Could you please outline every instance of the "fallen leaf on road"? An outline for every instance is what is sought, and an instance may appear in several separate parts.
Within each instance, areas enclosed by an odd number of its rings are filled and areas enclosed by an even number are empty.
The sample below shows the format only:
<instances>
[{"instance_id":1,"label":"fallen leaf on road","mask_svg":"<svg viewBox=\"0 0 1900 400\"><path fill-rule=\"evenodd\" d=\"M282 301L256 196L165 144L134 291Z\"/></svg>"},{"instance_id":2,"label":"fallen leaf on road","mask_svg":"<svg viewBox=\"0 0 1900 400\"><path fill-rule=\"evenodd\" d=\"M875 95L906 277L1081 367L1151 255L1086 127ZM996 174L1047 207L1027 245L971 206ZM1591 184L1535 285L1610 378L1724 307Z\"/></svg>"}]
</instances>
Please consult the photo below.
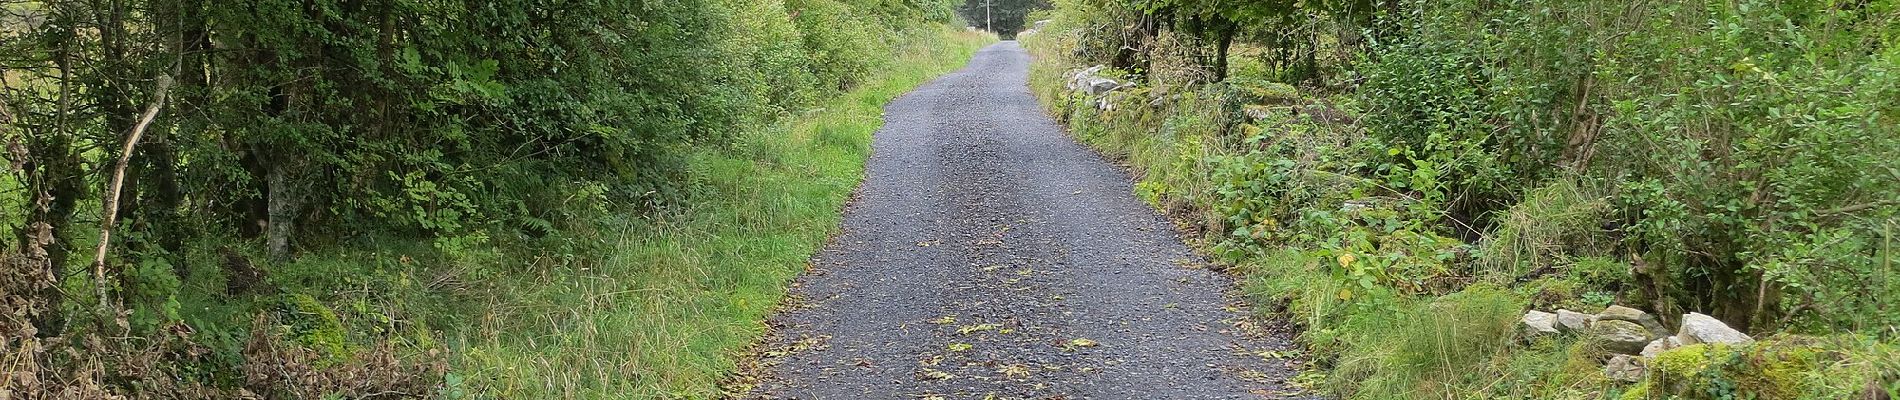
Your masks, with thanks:
<instances>
[{"instance_id":1,"label":"fallen leaf on road","mask_svg":"<svg viewBox=\"0 0 1900 400\"><path fill-rule=\"evenodd\" d=\"M1294 352L1288 351L1264 350L1256 353L1256 355L1264 359L1276 359L1292 357L1294 356Z\"/></svg>"},{"instance_id":2,"label":"fallen leaf on road","mask_svg":"<svg viewBox=\"0 0 1900 400\"><path fill-rule=\"evenodd\" d=\"M1006 377L1019 379L1022 378L1027 378L1029 375L1029 371L1026 366L1019 364L1014 364L1001 367L998 372Z\"/></svg>"},{"instance_id":3,"label":"fallen leaf on road","mask_svg":"<svg viewBox=\"0 0 1900 400\"><path fill-rule=\"evenodd\" d=\"M977 332L994 330L1000 327L998 324L984 323L986 324L968 325L959 327L958 332L960 334L966 335Z\"/></svg>"},{"instance_id":4,"label":"fallen leaf on road","mask_svg":"<svg viewBox=\"0 0 1900 400\"><path fill-rule=\"evenodd\" d=\"M925 380L946 380L955 378L955 375L945 372L933 369L925 368L919 374L919 378Z\"/></svg>"}]
</instances>

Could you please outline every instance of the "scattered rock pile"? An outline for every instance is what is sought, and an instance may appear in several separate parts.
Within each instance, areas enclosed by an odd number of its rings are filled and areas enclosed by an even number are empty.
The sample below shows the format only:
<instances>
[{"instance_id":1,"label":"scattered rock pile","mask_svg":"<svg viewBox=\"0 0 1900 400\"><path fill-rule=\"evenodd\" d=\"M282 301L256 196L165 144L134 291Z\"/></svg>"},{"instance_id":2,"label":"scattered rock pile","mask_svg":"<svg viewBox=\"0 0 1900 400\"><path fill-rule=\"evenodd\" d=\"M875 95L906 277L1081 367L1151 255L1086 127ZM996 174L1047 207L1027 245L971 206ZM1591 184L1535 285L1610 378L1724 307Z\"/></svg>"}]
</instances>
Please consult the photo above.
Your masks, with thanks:
<instances>
[{"instance_id":1,"label":"scattered rock pile","mask_svg":"<svg viewBox=\"0 0 1900 400\"><path fill-rule=\"evenodd\" d=\"M1558 334L1559 330L1554 326L1557 322L1557 314L1534 310L1530 310L1524 316L1521 323L1521 331L1528 337L1537 337Z\"/></svg>"},{"instance_id":2,"label":"scattered rock pile","mask_svg":"<svg viewBox=\"0 0 1900 400\"><path fill-rule=\"evenodd\" d=\"M1561 335L1578 335L1597 342L1605 350L1614 354L1605 365L1605 375L1613 380L1635 382L1644 379L1647 373L1646 364L1663 352L1686 345L1711 344L1739 345L1754 342L1753 338L1708 315L1693 312L1682 315L1680 326L1674 334L1654 316L1641 310L1611 304L1596 315L1561 309L1551 312L1529 310L1520 321L1520 332L1528 339Z\"/></svg>"},{"instance_id":3,"label":"scattered rock pile","mask_svg":"<svg viewBox=\"0 0 1900 400\"><path fill-rule=\"evenodd\" d=\"M1555 314L1557 318L1557 328L1561 331L1568 333L1577 334L1587 331L1596 318L1596 315L1575 312L1563 309L1559 309Z\"/></svg>"},{"instance_id":4,"label":"scattered rock pile","mask_svg":"<svg viewBox=\"0 0 1900 400\"><path fill-rule=\"evenodd\" d=\"M1022 40L1031 37L1039 33L1047 24L1051 22L1051 20L1040 20L1034 22L1031 28L1023 31L1016 34L1016 40Z\"/></svg>"},{"instance_id":5,"label":"scattered rock pile","mask_svg":"<svg viewBox=\"0 0 1900 400\"><path fill-rule=\"evenodd\" d=\"M1069 80L1065 87L1079 94L1097 98L1095 102L1096 107L1101 110L1107 110L1112 109L1114 103L1109 95L1121 89L1133 86L1133 83L1125 83L1099 75L1107 67L1100 65L1092 67L1071 71L1069 75Z\"/></svg>"},{"instance_id":6,"label":"scattered rock pile","mask_svg":"<svg viewBox=\"0 0 1900 400\"><path fill-rule=\"evenodd\" d=\"M1090 95L1099 95L1115 89L1119 87L1119 83L1112 79L1099 76L1099 74L1106 66L1097 65L1089 68L1074 70L1069 73L1069 80L1066 87L1071 90Z\"/></svg>"}]
</instances>

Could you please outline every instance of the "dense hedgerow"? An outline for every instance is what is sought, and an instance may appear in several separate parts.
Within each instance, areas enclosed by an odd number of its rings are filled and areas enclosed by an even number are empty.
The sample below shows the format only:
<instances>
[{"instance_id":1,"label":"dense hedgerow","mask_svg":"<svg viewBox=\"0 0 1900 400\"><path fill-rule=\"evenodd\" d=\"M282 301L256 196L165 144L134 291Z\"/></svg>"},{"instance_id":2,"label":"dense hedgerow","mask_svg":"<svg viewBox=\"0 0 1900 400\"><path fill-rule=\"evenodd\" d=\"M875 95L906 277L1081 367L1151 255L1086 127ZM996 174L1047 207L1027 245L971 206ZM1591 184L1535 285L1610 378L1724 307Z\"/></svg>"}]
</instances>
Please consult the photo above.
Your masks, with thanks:
<instances>
[{"instance_id":1,"label":"dense hedgerow","mask_svg":"<svg viewBox=\"0 0 1900 400\"><path fill-rule=\"evenodd\" d=\"M1900 6L1890 2L1544 3L1444 2L1326 2L1298 4L1164 1L1137 8L1109 1L1058 1L1046 27L1027 41L1038 57L1032 82L1082 140L1131 160L1142 172L1139 194L1204 228L1211 250L1238 266L1253 292L1308 328L1303 337L1332 376L1314 385L1346 398L1592 398L1639 390L1606 382L1600 371L1602 353L1579 341L1510 346L1510 325L1524 308L1589 310L1613 303L1647 308L1668 319L1690 311L1708 313L1780 346L1822 351L1831 355L1775 381L1801 384L1769 390L1745 385L1707 396L1834 398L1893 383L1878 372L1892 369L1900 324L1887 311L1900 305L1891 241L1900 205L1896 97ZM1069 73L1092 64L1112 67L1105 75L1142 84L1107 97L1110 108L1063 88Z\"/></svg>"},{"instance_id":2,"label":"dense hedgerow","mask_svg":"<svg viewBox=\"0 0 1900 400\"><path fill-rule=\"evenodd\" d=\"M475 316L425 310L474 311L458 294L512 273L558 274L553 265L584 267L615 247L597 238L600 228L680 214L718 192L702 151L745 153L749 134L799 114L879 73L900 47L943 38L955 4L945 1L790 0L557 1L147 0L113 2L0 0L0 168L0 222L8 231L0 241L0 360L10 368L0 393L91 398L117 393L143 397L228 397L218 391L242 387L270 397L362 396L379 390L409 393L443 385L440 329L476 324ZM253 363L286 363L283 371L252 370ZM111 183L123 175L123 188L112 202ZM100 226L117 215L108 243Z\"/></svg>"}]
</instances>

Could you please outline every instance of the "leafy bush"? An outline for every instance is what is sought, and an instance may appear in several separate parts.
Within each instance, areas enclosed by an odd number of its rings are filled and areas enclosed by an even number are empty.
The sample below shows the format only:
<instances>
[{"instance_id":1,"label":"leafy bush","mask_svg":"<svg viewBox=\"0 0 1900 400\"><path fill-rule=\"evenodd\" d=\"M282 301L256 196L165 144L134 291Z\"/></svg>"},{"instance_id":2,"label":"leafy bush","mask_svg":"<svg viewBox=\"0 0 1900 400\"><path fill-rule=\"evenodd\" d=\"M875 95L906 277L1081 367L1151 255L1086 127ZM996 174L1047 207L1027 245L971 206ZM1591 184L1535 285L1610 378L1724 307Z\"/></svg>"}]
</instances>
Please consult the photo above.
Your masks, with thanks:
<instances>
[{"instance_id":1,"label":"leafy bush","mask_svg":"<svg viewBox=\"0 0 1900 400\"><path fill-rule=\"evenodd\" d=\"M873 63L883 59L875 56L887 50L884 41L892 32L881 30L882 25L865 23L852 14L849 6L836 0L790 0L786 4L801 32L805 32L803 43L811 59L805 63L822 86L835 89L845 89L853 86L877 65Z\"/></svg>"},{"instance_id":2,"label":"leafy bush","mask_svg":"<svg viewBox=\"0 0 1900 400\"><path fill-rule=\"evenodd\" d=\"M749 153L798 162L791 152L863 150L862 119L824 134L817 149L791 146L770 128L866 81L900 53L933 39L963 49L990 38L946 31L953 4L942 0L686 0L579 3L541 0L458 2L295 0L141 0L112 2L0 1L0 158L0 220L12 230L0 240L0 305L0 357L33 365L34 376L7 380L0 393L59 393L65 384L83 398L171 393L145 382L195 384L177 397L233 397L240 386L267 397L365 396L377 382L340 382L355 372L378 379L415 372L388 387L429 389L452 378L435 369L443 333L477 323L475 294L490 294L505 276L561 276L595 266L617 248L604 239L603 227L655 226L713 203ZM248 361L285 364L258 377L303 376L304 382L242 382L234 377ZM88 359L17 357L41 351L99 355ZM819 188L833 189L849 171L829 171ZM824 220L834 207L798 215L801 223ZM911 59L900 82L923 79ZM834 193L815 189L800 194L826 200ZM123 177L122 194L102 189ZM961 49L931 60L953 63ZM86 250L104 248L97 266ZM768 247L791 255L802 247ZM97 224L113 229L108 243Z\"/></svg>"},{"instance_id":3,"label":"leafy bush","mask_svg":"<svg viewBox=\"0 0 1900 400\"><path fill-rule=\"evenodd\" d=\"M1890 154L1900 149L1900 135L1891 113L1900 107L1900 79L1894 78L1895 51L1861 37L1887 28L1894 17L1891 5L1855 10L1750 2L1734 7L1684 7L1663 15L1701 15L1708 22L1658 22L1627 38L1627 55L1606 63L1600 75L1628 84L1607 88L1615 116L1606 120L1606 153L1593 173L1620 181L1619 207L1644 258L1661 269L1651 273L1680 284L1680 308L1713 310L1727 322L1775 326L1788 318L1837 327L1893 325L1895 321L1866 320L1876 309L1891 308L1900 297L1851 295L1844 287L1891 287L1890 264L1881 231L1892 223L1900 187L1893 178L1900 165Z\"/></svg>"},{"instance_id":4,"label":"leafy bush","mask_svg":"<svg viewBox=\"0 0 1900 400\"><path fill-rule=\"evenodd\" d=\"M766 117L775 117L776 113L794 111L811 105L822 91L812 70L808 69L811 59L802 43L807 37L795 23L784 2L726 0L720 5L729 10L735 28L723 48L731 52L725 57L735 57L750 68L741 68L734 71L735 84L755 99L767 99L756 104L770 108L759 113Z\"/></svg>"}]
</instances>

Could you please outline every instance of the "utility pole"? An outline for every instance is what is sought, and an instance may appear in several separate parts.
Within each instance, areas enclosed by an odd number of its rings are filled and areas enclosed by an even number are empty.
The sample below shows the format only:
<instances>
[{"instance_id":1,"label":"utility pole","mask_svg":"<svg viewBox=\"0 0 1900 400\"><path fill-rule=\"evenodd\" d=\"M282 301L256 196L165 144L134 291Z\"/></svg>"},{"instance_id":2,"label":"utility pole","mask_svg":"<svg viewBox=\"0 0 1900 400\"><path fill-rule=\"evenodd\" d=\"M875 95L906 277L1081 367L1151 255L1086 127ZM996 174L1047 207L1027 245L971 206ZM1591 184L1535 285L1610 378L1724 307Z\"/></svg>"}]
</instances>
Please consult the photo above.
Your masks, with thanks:
<instances>
[{"instance_id":1,"label":"utility pole","mask_svg":"<svg viewBox=\"0 0 1900 400\"><path fill-rule=\"evenodd\" d=\"M984 7L985 5L985 30L993 33L994 32L992 24L991 11L991 6L994 0L985 0Z\"/></svg>"}]
</instances>

